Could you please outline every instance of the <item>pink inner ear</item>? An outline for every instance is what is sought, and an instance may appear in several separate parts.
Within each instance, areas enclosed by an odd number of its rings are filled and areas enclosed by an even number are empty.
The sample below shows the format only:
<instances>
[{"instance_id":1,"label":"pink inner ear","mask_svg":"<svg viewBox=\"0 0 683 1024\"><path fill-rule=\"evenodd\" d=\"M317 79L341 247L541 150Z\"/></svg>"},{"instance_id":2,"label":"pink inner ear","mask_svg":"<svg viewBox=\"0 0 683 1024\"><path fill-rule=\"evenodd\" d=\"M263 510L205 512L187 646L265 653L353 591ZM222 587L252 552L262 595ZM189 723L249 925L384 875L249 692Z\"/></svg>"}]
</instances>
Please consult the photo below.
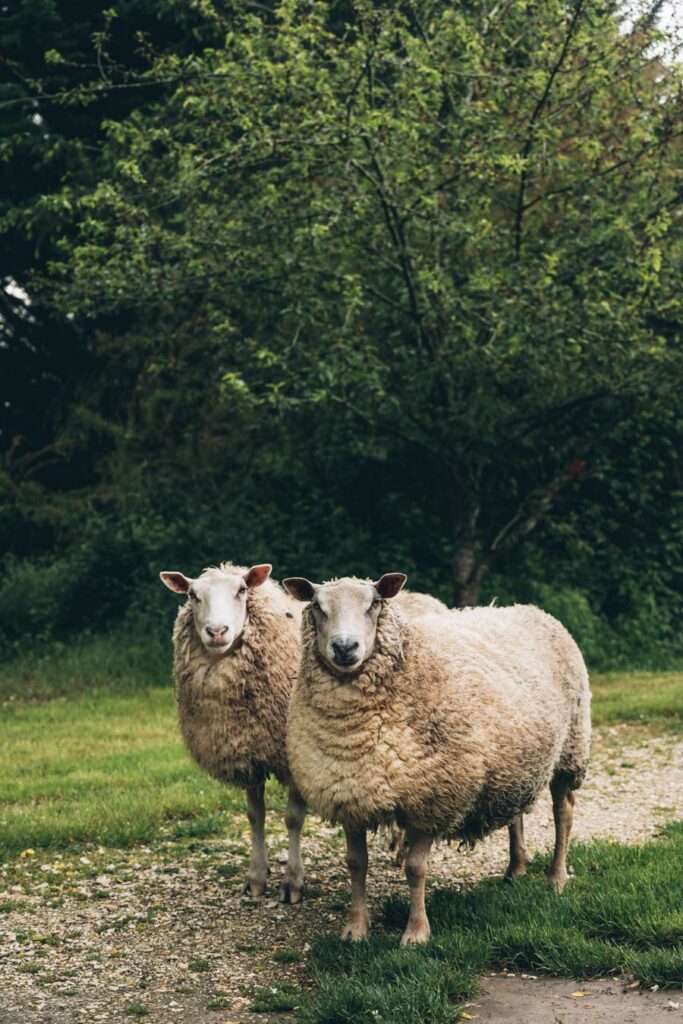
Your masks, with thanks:
<instances>
[{"instance_id":1,"label":"pink inner ear","mask_svg":"<svg viewBox=\"0 0 683 1024\"><path fill-rule=\"evenodd\" d=\"M272 565L268 564L254 566L249 569L244 578L246 583L249 588L257 587L263 584L269 577L272 570Z\"/></svg>"},{"instance_id":2,"label":"pink inner ear","mask_svg":"<svg viewBox=\"0 0 683 1024\"><path fill-rule=\"evenodd\" d=\"M179 572L161 572L160 577L163 583L174 592L180 594L186 594L193 581Z\"/></svg>"}]
</instances>

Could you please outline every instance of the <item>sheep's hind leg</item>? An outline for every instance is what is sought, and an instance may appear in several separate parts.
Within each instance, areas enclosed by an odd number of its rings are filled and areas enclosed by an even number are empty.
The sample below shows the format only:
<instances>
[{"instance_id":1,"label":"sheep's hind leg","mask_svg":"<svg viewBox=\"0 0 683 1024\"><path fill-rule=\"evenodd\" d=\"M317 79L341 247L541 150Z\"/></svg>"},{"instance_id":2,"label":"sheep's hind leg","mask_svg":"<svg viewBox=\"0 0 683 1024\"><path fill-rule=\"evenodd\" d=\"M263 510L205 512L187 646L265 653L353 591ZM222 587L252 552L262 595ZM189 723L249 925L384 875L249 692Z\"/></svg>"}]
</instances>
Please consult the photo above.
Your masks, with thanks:
<instances>
[{"instance_id":1,"label":"sheep's hind leg","mask_svg":"<svg viewBox=\"0 0 683 1024\"><path fill-rule=\"evenodd\" d=\"M550 783L553 805L553 812L556 834L554 856L547 878L548 883L558 892L562 891L570 876L567 869L567 855L569 844L569 839L573 821L573 813L575 802L575 794L570 788L570 780L565 776L558 776Z\"/></svg>"},{"instance_id":2,"label":"sheep's hind leg","mask_svg":"<svg viewBox=\"0 0 683 1024\"><path fill-rule=\"evenodd\" d=\"M425 892L426 876L429 854L434 837L417 829L408 828L407 833L407 852L405 862L405 871L410 893L410 907L408 923L401 939L401 945L426 942L430 938L431 931L425 908Z\"/></svg>"},{"instance_id":3,"label":"sheep's hind leg","mask_svg":"<svg viewBox=\"0 0 683 1024\"><path fill-rule=\"evenodd\" d=\"M246 789L247 813L251 834L251 855L249 871L242 892L254 896L260 896L264 894L269 869L265 839L265 785L253 786Z\"/></svg>"},{"instance_id":4,"label":"sheep's hind leg","mask_svg":"<svg viewBox=\"0 0 683 1024\"><path fill-rule=\"evenodd\" d=\"M393 861L396 867L400 868L404 865L406 853L406 844L405 831L398 824L394 818L387 827L387 848L389 852L394 854Z\"/></svg>"},{"instance_id":5,"label":"sheep's hind leg","mask_svg":"<svg viewBox=\"0 0 683 1024\"><path fill-rule=\"evenodd\" d=\"M525 875L531 860L525 845L524 832L523 814L519 813L512 820L508 826L510 845L510 856L509 863L504 876L507 881Z\"/></svg>"},{"instance_id":6,"label":"sheep's hind leg","mask_svg":"<svg viewBox=\"0 0 683 1024\"><path fill-rule=\"evenodd\" d=\"M342 939L350 938L355 941L366 938L368 934L370 921L367 905L366 890L366 880L368 863L367 842L367 834L366 829L349 830L345 828L347 848L347 864L351 879L351 906L348 920L342 931Z\"/></svg>"},{"instance_id":7,"label":"sheep's hind leg","mask_svg":"<svg viewBox=\"0 0 683 1024\"><path fill-rule=\"evenodd\" d=\"M280 886L280 902L294 904L299 903L303 897L304 887L304 868L301 854L300 837L304 822L306 810L306 805L294 787L290 785L288 802L285 815L285 821L289 837L287 865Z\"/></svg>"}]
</instances>

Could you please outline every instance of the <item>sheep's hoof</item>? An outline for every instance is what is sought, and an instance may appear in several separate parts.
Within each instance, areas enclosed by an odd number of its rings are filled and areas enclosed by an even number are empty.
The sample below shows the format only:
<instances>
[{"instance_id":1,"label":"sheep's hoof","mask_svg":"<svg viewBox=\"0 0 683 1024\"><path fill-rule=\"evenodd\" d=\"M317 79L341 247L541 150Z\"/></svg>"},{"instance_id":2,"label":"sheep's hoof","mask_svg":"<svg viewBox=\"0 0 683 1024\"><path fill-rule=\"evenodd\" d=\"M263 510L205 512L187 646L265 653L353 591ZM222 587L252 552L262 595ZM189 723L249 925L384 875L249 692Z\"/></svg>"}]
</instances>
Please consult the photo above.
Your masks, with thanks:
<instances>
[{"instance_id":1,"label":"sheep's hoof","mask_svg":"<svg viewBox=\"0 0 683 1024\"><path fill-rule=\"evenodd\" d=\"M293 905L301 902L304 892L304 888L303 881L299 884L287 879L283 879L280 886L280 892L279 901L284 904L289 904Z\"/></svg>"},{"instance_id":2,"label":"sheep's hoof","mask_svg":"<svg viewBox=\"0 0 683 1024\"><path fill-rule=\"evenodd\" d=\"M264 895L266 887L266 881L258 881L248 878L245 882L242 889L242 895L250 895L253 897L260 897Z\"/></svg>"},{"instance_id":3,"label":"sheep's hoof","mask_svg":"<svg viewBox=\"0 0 683 1024\"><path fill-rule=\"evenodd\" d=\"M504 875L504 881L509 883L514 881L516 879L524 876L528 873L528 868L531 863L531 858L514 863L516 864L509 863Z\"/></svg>"},{"instance_id":4,"label":"sheep's hoof","mask_svg":"<svg viewBox=\"0 0 683 1024\"><path fill-rule=\"evenodd\" d=\"M561 875L547 875L546 882L547 886L557 893L561 893L572 876L566 873L565 873Z\"/></svg>"},{"instance_id":5,"label":"sheep's hoof","mask_svg":"<svg viewBox=\"0 0 683 1024\"><path fill-rule=\"evenodd\" d=\"M426 943L429 940L431 932L429 922L426 920L413 925L409 922L401 938L401 945L416 944Z\"/></svg>"},{"instance_id":6,"label":"sheep's hoof","mask_svg":"<svg viewBox=\"0 0 683 1024\"><path fill-rule=\"evenodd\" d=\"M369 930L369 916L367 912L363 915L358 917L350 918L342 931L341 936L342 940L361 941L367 938Z\"/></svg>"}]
</instances>

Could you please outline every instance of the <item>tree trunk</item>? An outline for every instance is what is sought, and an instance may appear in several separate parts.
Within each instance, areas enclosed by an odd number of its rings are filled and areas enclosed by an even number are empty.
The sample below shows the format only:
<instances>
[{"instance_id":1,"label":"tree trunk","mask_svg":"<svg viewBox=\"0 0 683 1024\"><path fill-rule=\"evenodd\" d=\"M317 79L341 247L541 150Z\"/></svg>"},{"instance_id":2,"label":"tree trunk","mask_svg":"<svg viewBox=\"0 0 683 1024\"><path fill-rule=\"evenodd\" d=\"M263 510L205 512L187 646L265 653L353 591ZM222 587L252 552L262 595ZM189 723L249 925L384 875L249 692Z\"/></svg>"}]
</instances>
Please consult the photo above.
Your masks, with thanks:
<instances>
[{"instance_id":1,"label":"tree trunk","mask_svg":"<svg viewBox=\"0 0 683 1024\"><path fill-rule=\"evenodd\" d=\"M454 580L453 587L453 593L454 607L462 608L475 606L479 604L482 580L476 577L474 579L461 583Z\"/></svg>"},{"instance_id":2,"label":"tree trunk","mask_svg":"<svg viewBox=\"0 0 683 1024\"><path fill-rule=\"evenodd\" d=\"M487 565L478 558L477 529L480 507L476 500L471 500L465 509L458 498L453 501L454 515L456 519L455 532L455 548L453 560L452 575L453 600L455 607L466 607L478 605L482 583L487 571Z\"/></svg>"}]
</instances>

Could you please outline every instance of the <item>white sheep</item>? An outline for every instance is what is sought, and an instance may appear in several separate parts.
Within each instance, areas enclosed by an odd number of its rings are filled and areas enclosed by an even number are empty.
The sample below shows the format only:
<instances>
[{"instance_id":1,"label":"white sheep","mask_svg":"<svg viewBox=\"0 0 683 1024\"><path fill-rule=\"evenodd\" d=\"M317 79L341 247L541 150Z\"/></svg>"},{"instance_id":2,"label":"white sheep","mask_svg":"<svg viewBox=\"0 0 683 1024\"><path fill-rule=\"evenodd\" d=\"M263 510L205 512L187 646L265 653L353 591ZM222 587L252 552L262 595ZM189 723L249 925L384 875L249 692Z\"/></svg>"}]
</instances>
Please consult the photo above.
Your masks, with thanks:
<instances>
[{"instance_id":1,"label":"white sheep","mask_svg":"<svg viewBox=\"0 0 683 1024\"><path fill-rule=\"evenodd\" d=\"M406 620L390 601L406 582L404 574L385 574L377 583L348 577L317 586L300 577L283 581L291 595L309 603L302 618L302 655L300 673L292 695L288 723L288 756L293 778L306 801L324 817L345 827L352 894L351 911L342 935L356 939L366 937L369 925L365 888L367 865L366 830L394 817L407 831L406 874L410 892L410 916L401 942L425 942L431 933L423 902L428 853L437 835L471 842L506 824L510 832L510 860L506 875L511 878L524 874L529 860L524 843L522 818L546 785L550 785L556 830L555 851L548 879L560 891L568 877L566 859L576 790L585 776L590 746L590 695L587 672L577 645L557 621L533 606L475 608Z\"/></svg>"},{"instance_id":2,"label":"white sheep","mask_svg":"<svg viewBox=\"0 0 683 1024\"><path fill-rule=\"evenodd\" d=\"M288 703L300 656L300 607L270 578L271 565L257 565L248 569L226 563L205 570L194 580L178 572L159 573L166 587L189 598L179 610L173 632L175 689L182 734L189 752L201 768L220 781L245 789L251 836L251 861L243 892L258 896L264 893L269 870L265 838L265 782L271 774L290 791L285 817L289 839L288 862L280 885L280 901L298 903L304 890L304 869L299 846L306 806L291 780L287 762L285 737Z\"/></svg>"}]
</instances>

